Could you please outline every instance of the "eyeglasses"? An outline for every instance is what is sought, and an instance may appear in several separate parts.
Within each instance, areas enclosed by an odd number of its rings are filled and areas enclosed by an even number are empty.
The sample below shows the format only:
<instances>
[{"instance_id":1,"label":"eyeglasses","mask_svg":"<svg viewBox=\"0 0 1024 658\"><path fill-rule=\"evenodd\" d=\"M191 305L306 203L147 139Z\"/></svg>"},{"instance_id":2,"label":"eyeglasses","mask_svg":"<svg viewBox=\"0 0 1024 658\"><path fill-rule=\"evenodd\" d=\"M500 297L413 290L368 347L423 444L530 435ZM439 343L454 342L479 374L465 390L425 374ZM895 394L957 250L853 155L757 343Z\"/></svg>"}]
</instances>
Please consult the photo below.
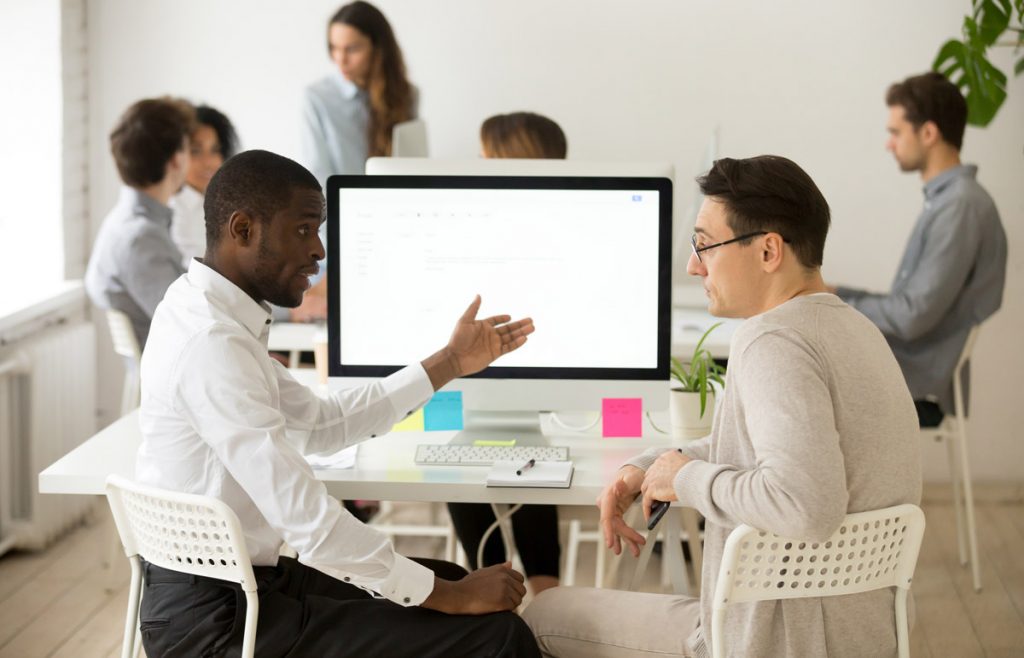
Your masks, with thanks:
<instances>
[{"instance_id":1,"label":"eyeglasses","mask_svg":"<svg viewBox=\"0 0 1024 658\"><path fill-rule=\"evenodd\" d=\"M701 247L697 246L696 234L691 235L691 244L694 255L697 257L699 262L702 262L701 252L705 251L758 236L768 234L768 231L759 231L742 235L729 240Z\"/></svg>"}]
</instances>

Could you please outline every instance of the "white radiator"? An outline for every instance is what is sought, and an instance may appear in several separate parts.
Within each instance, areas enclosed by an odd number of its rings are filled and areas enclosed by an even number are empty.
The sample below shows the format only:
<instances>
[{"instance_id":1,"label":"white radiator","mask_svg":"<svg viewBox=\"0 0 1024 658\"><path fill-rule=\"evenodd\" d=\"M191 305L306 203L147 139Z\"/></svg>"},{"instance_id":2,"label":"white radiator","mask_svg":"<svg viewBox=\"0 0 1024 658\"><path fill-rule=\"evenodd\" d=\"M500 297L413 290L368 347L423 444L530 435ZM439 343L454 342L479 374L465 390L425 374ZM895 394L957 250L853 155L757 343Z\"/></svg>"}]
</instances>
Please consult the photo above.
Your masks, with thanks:
<instances>
[{"instance_id":1,"label":"white radiator","mask_svg":"<svg viewBox=\"0 0 1024 658\"><path fill-rule=\"evenodd\" d=\"M80 521L95 503L92 496L38 494L38 473L92 435L95 429L96 385L95 329L91 323L79 322L50 327L36 334L22 338L0 349L0 554L11 548L41 549L65 530Z\"/></svg>"}]
</instances>

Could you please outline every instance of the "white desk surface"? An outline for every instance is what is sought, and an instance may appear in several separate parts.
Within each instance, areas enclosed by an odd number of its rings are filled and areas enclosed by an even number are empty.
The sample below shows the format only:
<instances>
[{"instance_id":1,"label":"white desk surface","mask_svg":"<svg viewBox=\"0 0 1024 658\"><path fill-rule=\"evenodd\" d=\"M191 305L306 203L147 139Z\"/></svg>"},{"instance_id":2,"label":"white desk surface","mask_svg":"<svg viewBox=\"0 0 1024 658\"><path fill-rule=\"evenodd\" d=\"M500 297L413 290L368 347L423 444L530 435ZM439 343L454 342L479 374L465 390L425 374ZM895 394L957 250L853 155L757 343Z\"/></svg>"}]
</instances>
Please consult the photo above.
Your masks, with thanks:
<instances>
[{"instance_id":1,"label":"white desk surface","mask_svg":"<svg viewBox=\"0 0 1024 658\"><path fill-rule=\"evenodd\" d=\"M314 339L317 332L325 329L321 323L304 323L276 322L271 325L268 340L268 349L272 351L313 351Z\"/></svg>"},{"instance_id":2,"label":"white desk surface","mask_svg":"<svg viewBox=\"0 0 1024 658\"><path fill-rule=\"evenodd\" d=\"M486 488L485 480L490 467L458 466L421 466L414 463L415 447L421 443L446 443L456 432L397 432L361 443L355 468L341 470L315 470L317 478L324 482L332 495L344 499L519 503L537 503L591 506L624 461L651 445L668 445L665 437L609 439L591 436L551 437L552 444L569 446L575 469L572 486L566 489ZM136 451L141 440L137 412L133 412L107 427L40 473L39 486L40 493L87 494L103 495L105 478L111 473L133 478Z\"/></svg>"}]
</instances>

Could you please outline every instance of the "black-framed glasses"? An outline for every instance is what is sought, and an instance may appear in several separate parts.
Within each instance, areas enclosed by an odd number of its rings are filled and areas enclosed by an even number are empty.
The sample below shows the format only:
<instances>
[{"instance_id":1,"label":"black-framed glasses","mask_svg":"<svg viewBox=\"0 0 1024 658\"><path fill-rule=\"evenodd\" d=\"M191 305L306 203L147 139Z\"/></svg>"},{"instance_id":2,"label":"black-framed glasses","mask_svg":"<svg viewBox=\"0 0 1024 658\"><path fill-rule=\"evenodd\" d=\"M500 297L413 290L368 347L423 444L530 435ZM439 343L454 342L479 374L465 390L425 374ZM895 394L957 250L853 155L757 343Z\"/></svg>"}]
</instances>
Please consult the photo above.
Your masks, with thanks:
<instances>
[{"instance_id":1,"label":"black-framed glasses","mask_svg":"<svg viewBox=\"0 0 1024 658\"><path fill-rule=\"evenodd\" d=\"M768 231L759 231L745 234L722 242L700 247L697 246L697 238L696 234L691 234L691 244L694 255L697 257L699 262L702 262L701 252L726 245L762 235L768 234Z\"/></svg>"}]
</instances>

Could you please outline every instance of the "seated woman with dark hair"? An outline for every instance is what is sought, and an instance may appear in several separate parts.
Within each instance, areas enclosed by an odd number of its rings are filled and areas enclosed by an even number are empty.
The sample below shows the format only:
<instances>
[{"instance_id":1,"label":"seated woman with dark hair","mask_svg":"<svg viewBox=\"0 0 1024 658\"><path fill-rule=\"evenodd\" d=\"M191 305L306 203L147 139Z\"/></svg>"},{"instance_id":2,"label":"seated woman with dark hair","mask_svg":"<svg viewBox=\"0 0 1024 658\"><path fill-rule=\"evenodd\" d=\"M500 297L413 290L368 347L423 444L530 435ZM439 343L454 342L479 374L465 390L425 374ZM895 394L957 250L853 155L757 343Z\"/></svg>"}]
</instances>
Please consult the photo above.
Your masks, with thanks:
<instances>
[{"instance_id":1,"label":"seated woman with dark hair","mask_svg":"<svg viewBox=\"0 0 1024 658\"><path fill-rule=\"evenodd\" d=\"M486 158L512 158L565 159L567 151L566 137L557 123L543 116L527 112L517 112L489 117L481 126L481 154ZM516 546L522 560L528 584L534 595L559 584L560 568L560 547L558 541L558 523L557 508L552 505L523 505L511 518ZM472 569L503 563L506 559L503 543L497 531L491 533L483 550L483 564L477 564L478 549L484 533L496 520L490 505L477 503L449 503L448 508L457 534L466 552Z\"/></svg>"}]
</instances>

